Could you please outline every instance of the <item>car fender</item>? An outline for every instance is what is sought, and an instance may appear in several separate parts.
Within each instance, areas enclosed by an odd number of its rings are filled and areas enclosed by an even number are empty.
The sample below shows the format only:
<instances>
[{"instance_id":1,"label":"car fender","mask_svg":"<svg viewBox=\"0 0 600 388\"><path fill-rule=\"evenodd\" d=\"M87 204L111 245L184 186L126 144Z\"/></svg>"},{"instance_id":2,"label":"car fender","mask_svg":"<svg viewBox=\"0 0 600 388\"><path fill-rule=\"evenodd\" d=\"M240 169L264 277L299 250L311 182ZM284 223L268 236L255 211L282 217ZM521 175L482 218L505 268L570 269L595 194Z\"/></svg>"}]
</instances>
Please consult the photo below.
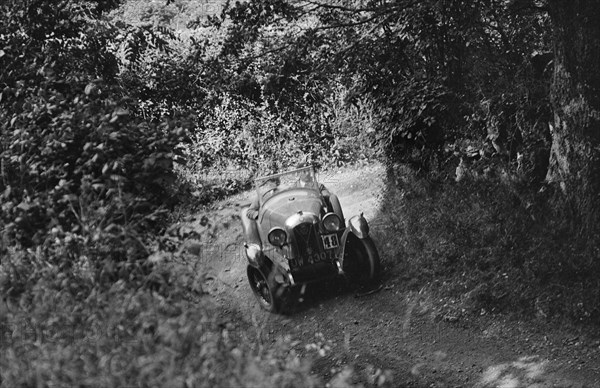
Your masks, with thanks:
<instances>
[{"instance_id":1,"label":"car fender","mask_svg":"<svg viewBox=\"0 0 600 388\"><path fill-rule=\"evenodd\" d=\"M338 215L342 221L343 222L345 221L343 211L337 195L336 195L332 193L332 194L329 195L328 200L331 205L331 211L332 211Z\"/></svg>"},{"instance_id":2,"label":"car fender","mask_svg":"<svg viewBox=\"0 0 600 388\"><path fill-rule=\"evenodd\" d=\"M262 252L258 260L249 260L249 265L257 269L262 272L265 277L266 277L270 274L272 269L274 266L274 264L271 259Z\"/></svg>"},{"instance_id":3,"label":"car fender","mask_svg":"<svg viewBox=\"0 0 600 388\"><path fill-rule=\"evenodd\" d=\"M349 219L347 223L347 226L342 235L340 241L340 250L338 254L338 258L339 266L340 273L343 273L343 263L344 259L347 240L350 233L360 239L366 239L369 235L369 228L368 223L364 217L362 213L360 215L354 216Z\"/></svg>"},{"instance_id":4,"label":"car fender","mask_svg":"<svg viewBox=\"0 0 600 388\"><path fill-rule=\"evenodd\" d=\"M255 266L253 267L259 268L264 256L261 246L255 243L244 243L245 253L247 259L250 265Z\"/></svg>"},{"instance_id":5,"label":"car fender","mask_svg":"<svg viewBox=\"0 0 600 388\"><path fill-rule=\"evenodd\" d=\"M367 221L364 217L362 212L360 215L354 216L348 220L348 226L354 235L360 239L366 239L369 235L369 226Z\"/></svg>"}]
</instances>

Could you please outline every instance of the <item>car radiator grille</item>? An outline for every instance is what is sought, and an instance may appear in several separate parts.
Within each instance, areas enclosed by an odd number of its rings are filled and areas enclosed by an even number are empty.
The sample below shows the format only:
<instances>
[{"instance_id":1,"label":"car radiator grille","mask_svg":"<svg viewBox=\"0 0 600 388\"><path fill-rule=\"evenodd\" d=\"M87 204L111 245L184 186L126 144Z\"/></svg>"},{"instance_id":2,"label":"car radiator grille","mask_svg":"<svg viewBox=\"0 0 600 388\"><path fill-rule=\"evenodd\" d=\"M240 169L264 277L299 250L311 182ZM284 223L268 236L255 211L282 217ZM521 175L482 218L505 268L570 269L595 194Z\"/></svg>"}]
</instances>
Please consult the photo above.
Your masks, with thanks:
<instances>
[{"instance_id":1,"label":"car radiator grille","mask_svg":"<svg viewBox=\"0 0 600 388\"><path fill-rule=\"evenodd\" d=\"M294 258L290 262L290 268L293 276L296 282L309 282L331 277L337 273L337 268L332 259L331 252L325 252L319 233L318 225L310 223L304 223L296 226L293 230L297 250Z\"/></svg>"},{"instance_id":2,"label":"car radiator grille","mask_svg":"<svg viewBox=\"0 0 600 388\"><path fill-rule=\"evenodd\" d=\"M297 225L294 229L294 233L298 251L297 251L299 258L303 258L307 259L312 255L318 254L322 250L318 232L317 225L310 223L304 223Z\"/></svg>"}]
</instances>

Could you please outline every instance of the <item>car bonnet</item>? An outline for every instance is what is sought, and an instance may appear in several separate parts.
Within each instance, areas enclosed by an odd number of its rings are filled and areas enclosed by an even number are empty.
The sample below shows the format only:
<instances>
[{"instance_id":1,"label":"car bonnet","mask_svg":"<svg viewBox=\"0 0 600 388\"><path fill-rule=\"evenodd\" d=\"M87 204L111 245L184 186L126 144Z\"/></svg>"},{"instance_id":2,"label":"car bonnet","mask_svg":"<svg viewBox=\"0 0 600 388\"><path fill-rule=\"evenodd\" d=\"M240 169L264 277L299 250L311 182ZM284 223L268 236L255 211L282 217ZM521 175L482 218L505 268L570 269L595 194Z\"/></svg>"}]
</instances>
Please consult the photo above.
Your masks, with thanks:
<instances>
[{"instance_id":1,"label":"car bonnet","mask_svg":"<svg viewBox=\"0 0 600 388\"><path fill-rule=\"evenodd\" d=\"M261 224L269 223L271 227L279 226L284 227L288 218L300 212L307 214L313 214L319 217L322 207L321 196L316 190L298 189L294 189L275 195L266 202L260 220Z\"/></svg>"}]
</instances>

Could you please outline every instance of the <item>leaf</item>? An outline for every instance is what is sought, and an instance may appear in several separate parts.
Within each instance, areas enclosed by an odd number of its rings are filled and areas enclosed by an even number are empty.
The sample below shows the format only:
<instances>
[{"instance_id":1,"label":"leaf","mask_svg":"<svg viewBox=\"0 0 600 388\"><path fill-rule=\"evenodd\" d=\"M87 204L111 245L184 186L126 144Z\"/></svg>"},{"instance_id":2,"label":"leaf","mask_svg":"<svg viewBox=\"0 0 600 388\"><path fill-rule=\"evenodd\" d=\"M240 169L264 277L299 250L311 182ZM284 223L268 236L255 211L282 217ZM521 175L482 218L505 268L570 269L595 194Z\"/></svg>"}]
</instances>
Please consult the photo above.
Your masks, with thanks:
<instances>
[{"instance_id":1,"label":"leaf","mask_svg":"<svg viewBox=\"0 0 600 388\"><path fill-rule=\"evenodd\" d=\"M118 116L128 116L129 114L129 112L125 109L121 108L117 108L113 113L113 115Z\"/></svg>"},{"instance_id":2,"label":"leaf","mask_svg":"<svg viewBox=\"0 0 600 388\"><path fill-rule=\"evenodd\" d=\"M68 194L61 197L66 201L77 201L78 199L78 197L74 194Z\"/></svg>"},{"instance_id":3,"label":"leaf","mask_svg":"<svg viewBox=\"0 0 600 388\"><path fill-rule=\"evenodd\" d=\"M163 252L155 252L148 256L147 260L151 263L155 264L158 263L165 261L169 258L167 254Z\"/></svg>"},{"instance_id":4,"label":"leaf","mask_svg":"<svg viewBox=\"0 0 600 388\"><path fill-rule=\"evenodd\" d=\"M89 95L96 92L97 90L97 86L92 83L88 83L90 84L87 84L84 90L84 93L87 95Z\"/></svg>"},{"instance_id":5,"label":"leaf","mask_svg":"<svg viewBox=\"0 0 600 388\"><path fill-rule=\"evenodd\" d=\"M13 202L4 202L1 207L2 211L8 214L8 213L14 206Z\"/></svg>"},{"instance_id":6,"label":"leaf","mask_svg":"<svg viewBox=\"0 0 600 388\"><path fill-rule=\"evenodd\" d=\"M111 174L110 177L111 180L117 182L126 182L127 180L124 176L116 174Z\"/></svg>"},{"instance_id":7,"label":"leaf","mask_svg":"<svg viewBox=\"0 0 600 388\"><path fill-rule=\"evenodd\" d=\"M23 202L22 202L16 207L26 212L31 208L31 205L27 203Z\"/></svg>"}]
</instances>

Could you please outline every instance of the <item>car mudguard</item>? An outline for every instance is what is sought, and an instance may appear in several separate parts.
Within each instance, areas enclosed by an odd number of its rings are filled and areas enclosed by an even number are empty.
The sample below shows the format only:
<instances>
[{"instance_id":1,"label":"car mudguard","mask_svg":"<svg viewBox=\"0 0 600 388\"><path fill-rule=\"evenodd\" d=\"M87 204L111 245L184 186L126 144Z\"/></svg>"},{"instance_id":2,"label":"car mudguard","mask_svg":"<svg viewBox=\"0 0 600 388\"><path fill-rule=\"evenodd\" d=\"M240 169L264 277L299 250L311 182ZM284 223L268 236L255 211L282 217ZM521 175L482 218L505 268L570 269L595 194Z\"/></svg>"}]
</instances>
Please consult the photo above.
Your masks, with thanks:
<instances>
[{"instance_id":1,"label":"car mudguard","mask_svg":"<svg viewBox=\"0 0 600 388\"><path fill-rule=\"evenodd\" d=\"M256 244L258 246L262 249L262 244L259 233L258 228L257 221L247 218L247 212L249 207L245 207L240 210L239 215L241 219L243 230L244 236L248 245L252 244Z\"/></svg>"},{"instance_id":2,"label":"car mudguard","mask_svg":"<svg viewBox=\"0 0 600 388\"><path fill-rule=\"evenodd\" d=\"M343 222L345 222L343 211L338 198L336 194L330 194L328 198L325 200L330 203L331 207L331 211L338 215L342 221Z\"/></svg>"},{"instance_id":3,"label":"car mudguard","mask_svg":"<svg viewBox=\"0 0 600 388\"><path fill-rule=\"evenodd\" d=\"M347 223L347 226L342 235L340 241L340 250L338 254L339 269L340 273L343 273L343 264L347 240L350 233L351 233L360 239L366 239L369 235L369 228L367 220L364 217L362 212L360 215L354 216L349 219Z\"/></svg>"},{"instance_id":4,"label":"car mudguard","mask_svg":"<svg viewBox=\"0 0 600 388\"><path fill-rule=\"evenodd\" d=\"M348 221L348 225L351 230L359 239L363 239L369 236L369 226L367 221L364 217L362 212L360 215L352 217Z\"/></svg>"}]
</instances>

